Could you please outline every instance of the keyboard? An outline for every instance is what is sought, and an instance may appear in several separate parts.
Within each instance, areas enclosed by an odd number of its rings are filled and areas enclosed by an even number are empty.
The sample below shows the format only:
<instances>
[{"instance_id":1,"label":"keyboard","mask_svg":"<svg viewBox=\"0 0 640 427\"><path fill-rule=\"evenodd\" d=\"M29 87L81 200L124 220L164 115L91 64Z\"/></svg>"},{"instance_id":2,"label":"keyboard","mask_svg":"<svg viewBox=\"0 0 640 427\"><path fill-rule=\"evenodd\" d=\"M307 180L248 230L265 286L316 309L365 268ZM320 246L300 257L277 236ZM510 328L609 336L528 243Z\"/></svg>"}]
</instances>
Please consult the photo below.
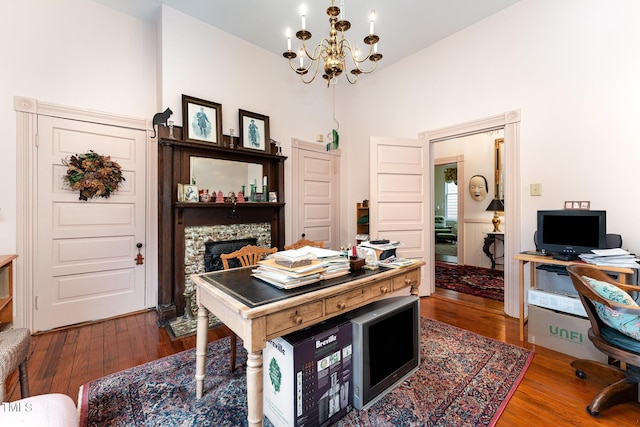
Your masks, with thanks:
<instances>
[{"instance_id":1,"label":"keyboard","mask_svg":"<svg viewBox=\"0 0 640 427\"><path fill-rule=\"evenodd\" d=\"M537 269L546 271L551 273L555 273L559 275L567 275L568 277L568 273L565 266L559 265L541 264L536 267L536 269Z\"/></svg>"}]
</instances>

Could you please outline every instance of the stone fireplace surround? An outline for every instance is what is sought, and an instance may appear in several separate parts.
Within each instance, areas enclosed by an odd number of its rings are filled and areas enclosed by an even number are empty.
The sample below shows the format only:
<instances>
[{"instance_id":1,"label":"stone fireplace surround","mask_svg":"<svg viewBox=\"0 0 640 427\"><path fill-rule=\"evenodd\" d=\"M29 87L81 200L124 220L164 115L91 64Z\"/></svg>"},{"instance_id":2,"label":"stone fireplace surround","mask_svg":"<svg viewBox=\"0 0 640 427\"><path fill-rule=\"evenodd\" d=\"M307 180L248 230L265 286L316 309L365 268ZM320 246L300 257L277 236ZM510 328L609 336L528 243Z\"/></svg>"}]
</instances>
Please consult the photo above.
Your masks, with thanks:
<instances>
[{"instance_id":1,"label":"stone fireplace surround","mask_svg":"<svg viewBox=\"0 0 640 427\"><path fill-rule=\"evenodd\" d=\"M255 238L257 246L271 248L271 224L262 222L264 223L255 223L224 225L202 226L185 227L185 298L189 298L192 301L186 303L185 310L190 307L192 316L196 315L197 307L195 299L195 286L190 277L193 274L205 273L205 254L206 244L210 242L227 242L242 239ZM188 317L190 313L185 313Z\"/></svg>"}]
</instances>

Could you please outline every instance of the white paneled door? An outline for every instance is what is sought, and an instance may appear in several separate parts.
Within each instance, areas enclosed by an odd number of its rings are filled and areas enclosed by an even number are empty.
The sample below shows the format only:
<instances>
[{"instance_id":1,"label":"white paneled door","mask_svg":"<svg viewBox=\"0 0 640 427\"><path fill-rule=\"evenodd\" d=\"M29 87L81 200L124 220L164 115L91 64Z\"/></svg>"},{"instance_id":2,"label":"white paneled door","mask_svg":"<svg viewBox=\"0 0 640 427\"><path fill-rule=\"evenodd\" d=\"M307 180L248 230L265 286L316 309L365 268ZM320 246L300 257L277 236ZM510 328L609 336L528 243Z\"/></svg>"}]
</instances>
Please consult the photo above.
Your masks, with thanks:
<instances>
[{"instance_id":1,"label":"white paneled door","mask_svg":"<svg viewBox=\"0 0 640 427\"><path fill-rule=\"evenodd\" d=\"M110 317L142 309L145 304L145 265L136 263L139 242L143 258L145 253L145 146L146 136L145 131L45 116L39 116L38 123L36 214L37 220L34 293L35 300L34 329L40 331L67 325ZM90 151L110 157L121 166L125 179L120 189L107 198L96 198L85 201L79 200L79 193L66 186L62 180L68 169L62 161L73 155Z\"/></svg>"},{"instance_id":2,"label":"white paneled door","mask_svg":"<svg viewBox=\"0 0 640 427\"><path fill-rule=\"evenodd\" d=\"M427 141L408 139L377 137L370 137L370 200L369 205L370 235L372 239L386 239L402 242L402 246L397 250L397 256L427 261L431 259L429 236L434 233L428 233L430 221L429 209L430 203L430 178L429 145ZM429 295L429 285L424 279L420 288L420 295Z\"/></svg>"},{"instance_id":3,"label":"white paneled door","mask_svg":"<svg viewBox=\"0 0 640 427\"><path fill-rule=\"evenodd\" d=\"M323 241L325 248L338 249L339 245L339 166L339 155L334 152L326 152L323 146L294 140L292 161L294 170L292 190L293 190L293 207L294 225L292 242L298 240L304 232L306 239L316 241Z\"/></svg>"}]
</instances>

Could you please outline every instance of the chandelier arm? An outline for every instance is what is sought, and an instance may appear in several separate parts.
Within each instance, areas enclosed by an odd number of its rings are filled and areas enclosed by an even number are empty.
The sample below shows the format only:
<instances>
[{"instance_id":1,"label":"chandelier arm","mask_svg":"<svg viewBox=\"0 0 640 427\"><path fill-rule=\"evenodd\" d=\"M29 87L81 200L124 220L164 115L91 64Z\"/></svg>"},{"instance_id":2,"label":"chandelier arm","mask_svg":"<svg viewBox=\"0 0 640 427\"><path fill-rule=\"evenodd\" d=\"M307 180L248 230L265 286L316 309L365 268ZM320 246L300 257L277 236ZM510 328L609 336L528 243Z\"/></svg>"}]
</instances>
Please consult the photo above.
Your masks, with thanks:
<instances>
[{"instance_id":1,"label":"chandelier arm","mask_svg":"<svg viewBox=\"0 0 640 427\"><path fill-rule=\"evenodd\" d=\"M347 80L350 84L354 84L356 83L358 78L358 74L353 74L353 76L354 78L352 82L350 75L352 73L345 73L345 76Z\"/></svg>"},{"instance_id":2,"label":"chandelier arm","mask_svg":"<svg viewBox=\"0 0 640 427\"><path fill-rule=\"evenodd\" d=\"M307 58L313 61L320 59L322 51L326 50L327 46L324 45L325 41L328 45L329 41L325 38L324 37L314 48L312 52L314 54L310 54L307 48L306 43L302 42L302 49L304 52Z\"/></svg>"},{"instance_id":3,"label":"chandelier arm","mask_svg":"<svg viewBox=\"0 0 640 427\"><path fill-rule=\"evenodd\" d=\"M369 45L369 51L366 56L359 60L355 55L354 50L351 45L351 42L347 39L343 39L340 43L340 47L344 49L346 47L349 51L350 55L349 55L352 60L356 66L357 68L357 64L360 64L365 62L368 61L373 51L373 45Z\"/></svg>"},{"instance_id":4,"label":"chandelier arm","mask_svg":"<svg viewBox=\"0 0 640 427\"><path fill-rule=\"evenodd\" d=\"M319 61L317 60L310 64L309 69L311 68L312 64L315 64L315 70L313 71L311 79L307 81L307 80L304 79L304 75L306 74L300 74L301 79L303 83L307 84L312 83L315 79L317 75L319 66Z\"/></svg>"}]
</instances>

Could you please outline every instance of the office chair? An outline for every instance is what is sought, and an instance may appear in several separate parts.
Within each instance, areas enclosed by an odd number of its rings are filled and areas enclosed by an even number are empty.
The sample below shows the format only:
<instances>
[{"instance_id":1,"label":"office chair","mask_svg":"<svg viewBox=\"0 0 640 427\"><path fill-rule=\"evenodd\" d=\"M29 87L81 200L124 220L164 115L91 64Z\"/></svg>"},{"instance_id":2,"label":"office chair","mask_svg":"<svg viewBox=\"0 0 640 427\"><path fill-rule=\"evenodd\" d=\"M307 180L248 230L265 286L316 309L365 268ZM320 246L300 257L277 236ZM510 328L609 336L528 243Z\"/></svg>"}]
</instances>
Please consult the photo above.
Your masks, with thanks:
<instances>
[{"instance_id":1,"label":"office chair","mask_svg":"<svg viewBox=\"0 0 640 427\"><path fill-rule=\"evenodd\" d=\"M638 402L638 389L640 381L640 308L627 292L639 292L640 287L621 284L612 279L609 275L588 264L574 264L567 266L567 271L587 313L591 326L588 332L588 337L595 347L608 356L610 361L615 360L620 362L621 367L590 360L579 359L572 362L571 366L575 368L577 377L584 379L591 376L604 380L608 385L600 391L586 408L589 414L596 417L603 411L615 405L628 402Z\"/></svg>"}]
</instances>

